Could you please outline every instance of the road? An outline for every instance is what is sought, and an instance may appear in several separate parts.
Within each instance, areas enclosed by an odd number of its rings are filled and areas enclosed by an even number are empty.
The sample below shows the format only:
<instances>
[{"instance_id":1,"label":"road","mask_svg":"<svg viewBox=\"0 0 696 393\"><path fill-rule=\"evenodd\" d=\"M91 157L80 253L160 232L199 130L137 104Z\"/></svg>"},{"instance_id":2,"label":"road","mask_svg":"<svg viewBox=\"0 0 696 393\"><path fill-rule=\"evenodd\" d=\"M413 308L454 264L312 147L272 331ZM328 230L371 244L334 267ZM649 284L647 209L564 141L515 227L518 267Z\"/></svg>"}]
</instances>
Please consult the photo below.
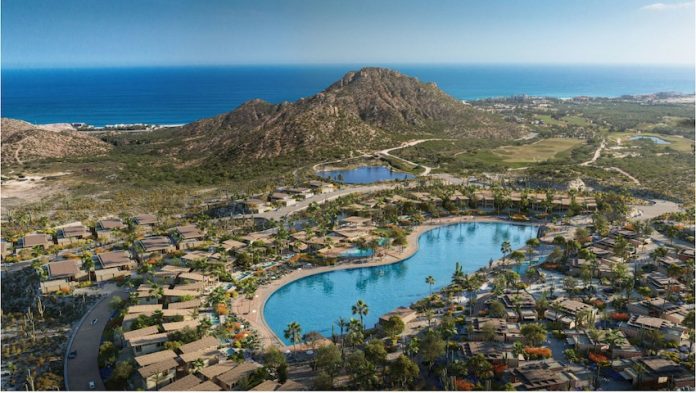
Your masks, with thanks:
<instances>
[{"instance_id":1,"label":"road","mask_svg":"<svg viewBox=\"0 0 696 393\"><path fill-rule=\"evenodd\" d=\"M602 142L595 152L592 159L587 161L580 164L580 166L588 166L595 163L599 159L601 155L601 151L605 148L605 141ZM641 185L639 180L623 170L619 168L615 167L600 167L606 170L611 171L615 171L620 173L628 178L637 185ZM618 139L616 143L620 145L620 139Z\"/></svg>"},{"instance_id":2,"label":"road","mask_svg":"<svg viewBox=\"0 0 696 393\"><path fill-rule=\"evenodd\" d=\"M89 382L94 381L96 391L104 391L105 387L99 373L98 360L98 353L103 331L113 311L110 306L110 299L114 296L119 296L126 300L129 293L125 290L120 289L116 292L106 293L104 297L86 314L72 333L66 352L65 375L65 382L66 390L82 391L89 390ZM67 354L73 351L77 351L76 359L67 359ZM96 319L97 321L93 326L92 321Z\"/></svg>"},{"instance_id":3,"label":"road","mask_svg":"<svg viewBox=\"0 0 696 393\"><path fill-rule=\"evenodd\" d=\"M390 157L395 158L415 167L419 165L415 163L405 159L392 155L391 152L392 151L408 147L414 146L423 142L441 140L447 140L440 138L434 138L432 139L426 139L416 140L404 143L402 145L382 150L377 152L378 155ZM424 176L429 175L433 168L420 164L420 166L424 168L424 171L419 175Z\"/></svg>"}]
</instances>

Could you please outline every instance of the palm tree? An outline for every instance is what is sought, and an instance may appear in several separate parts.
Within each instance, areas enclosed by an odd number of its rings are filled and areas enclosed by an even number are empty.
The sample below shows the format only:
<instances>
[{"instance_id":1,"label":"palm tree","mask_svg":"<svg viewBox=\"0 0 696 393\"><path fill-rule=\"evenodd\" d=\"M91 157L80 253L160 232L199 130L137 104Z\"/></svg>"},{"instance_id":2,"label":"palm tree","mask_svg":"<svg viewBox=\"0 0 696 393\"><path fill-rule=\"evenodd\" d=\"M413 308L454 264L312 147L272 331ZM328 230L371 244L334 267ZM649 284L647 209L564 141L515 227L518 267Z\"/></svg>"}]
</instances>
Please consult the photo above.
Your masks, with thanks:
<instances>
[{"instance_id":1,"label":"palm tree","mask_svg":"<svg viewBox=\"0 0 696 393\"><path fill-rule=\"evenodd\" d=\"M339 327L341 339L341 353L343 358L344 350L344 346L345 338L344 333L345 329L349 326L349 322L344 318L343 317L339 317L336 322L336 325Z\"/></svg>"},{"instance_id":2,"label":"palm tree","mask_svg":"<svg viewBox=\"0 0 696 393\"><path fill-rule=\"evenodd\" d=\"M205 364L203 360L199 358L195 360L191 363L192 372L195 373L193 374L200 372L201 369L205 367Z\"/></svg>"},{"instance_id":3,"label":"palm tree","mask_svg":"<svg viewBox=\"0 0 696 393\"><path fill-rule=\"evenodd\" d=\"M512 252L512 248L510 242L507 240L505 240L501 245L501 246L500 250L504 257L511 253Z\"/></svg>"},{"instance_id":4,"label":"palm tree","mask_svg":"<svg viewBox=\"0 0 696 393\"><path fill-rule=\"evenodd\" d=\"M425 278L426 285L427 283L430 287L430 294L432 297L432 287L435 285L436 281L434 277L430 275Z\"/></svg>"},{"instance_id":5,"label":"palm tree","mask_svg":"<svg viewBox=\"0 0 696 393\"><path fill-rule=\"evenodd\" d=\"M360 319L360 322L364 330L364 323L363 318L368 314L369 310L368 305L361 300L358 300L355 305L352 306L352 314L354 315L358 315Z\"/></svg>"},{"instance_id":6,"label":"palm tree","mask_svg":"<svg viewBox=\"0 0 696 393\"><path fill-rule=\"evenodd\" d=\"M289 323L287 327L284 331L284 337L292 342L295 350L297 343L301 342L302 338L302 329L299 323L294 321Z\"/></svg>"}]
</instances>

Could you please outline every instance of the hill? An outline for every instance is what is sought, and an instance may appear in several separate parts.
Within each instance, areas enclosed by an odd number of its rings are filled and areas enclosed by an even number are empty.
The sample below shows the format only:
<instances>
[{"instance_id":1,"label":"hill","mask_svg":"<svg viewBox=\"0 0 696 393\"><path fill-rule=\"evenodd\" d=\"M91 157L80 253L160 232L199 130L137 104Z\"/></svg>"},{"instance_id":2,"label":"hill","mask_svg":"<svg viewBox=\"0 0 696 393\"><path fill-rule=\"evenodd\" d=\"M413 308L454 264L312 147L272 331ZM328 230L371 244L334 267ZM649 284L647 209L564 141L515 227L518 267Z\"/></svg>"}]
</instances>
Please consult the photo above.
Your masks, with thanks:
<instances>
[{"instance_id":1,"label":"hill","mask_svg":"<svg viewBox=\"0 0 696 393\"><path fill-rule=\"evenodd\" d=\"M110 145L92 136L74 130L68 125L52 125L48 127L39 126L23 121L6 118L2 118L0 126L0 137L2 144L2 164L22 163L35 160L70 157L80 157L105 153L112 149Z\"/></svg>"},{"instance_id":2,"label":"hill","mask_svg":"<svg viewBox=\"0 0 696 393\"><path fill-rule=\"evenodd\" d=\"M181 141L178 147L180 153L211 155L231 161L270 158L299 154L308 159L319 156L324 152L341 153L363 149L385 147L408 138L423 137L483 138L506 139L517 137L524 133L518 126L505 122L500 116L475 109L448 95L431 83L423 83L392 70L381 68L365 68L358 71L349 73L323 91L311 97L275 105L258 99L247 102L231 112L189 124L176 131L173 136Z\"/></svg>"}]
</instances>

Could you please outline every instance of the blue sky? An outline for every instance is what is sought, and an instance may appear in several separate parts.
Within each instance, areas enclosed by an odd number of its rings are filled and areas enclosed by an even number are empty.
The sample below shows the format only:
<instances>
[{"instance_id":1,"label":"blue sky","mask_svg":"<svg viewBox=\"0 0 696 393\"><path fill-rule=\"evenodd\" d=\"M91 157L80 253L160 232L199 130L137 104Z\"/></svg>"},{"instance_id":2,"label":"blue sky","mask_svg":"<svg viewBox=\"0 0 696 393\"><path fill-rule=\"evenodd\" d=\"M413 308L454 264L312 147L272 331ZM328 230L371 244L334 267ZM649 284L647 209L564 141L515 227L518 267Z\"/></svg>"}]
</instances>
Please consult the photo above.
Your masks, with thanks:
<instances>
[{"instance_id":1,"label":"blue sky","mask_svg":"<svg viewBox=\"0 0 696 393\"><path fill-rule=\"evenodd\" d=\"M6 67L66 67L99 66L345 63L505 63L694 64L694 2L661 0L569 0L547 1L488 0L482 1L441 0L437 1L387 0L289 0L283 1L197 0L59 0L2 0L2 64Z\"/></svg>"}]
</instances>

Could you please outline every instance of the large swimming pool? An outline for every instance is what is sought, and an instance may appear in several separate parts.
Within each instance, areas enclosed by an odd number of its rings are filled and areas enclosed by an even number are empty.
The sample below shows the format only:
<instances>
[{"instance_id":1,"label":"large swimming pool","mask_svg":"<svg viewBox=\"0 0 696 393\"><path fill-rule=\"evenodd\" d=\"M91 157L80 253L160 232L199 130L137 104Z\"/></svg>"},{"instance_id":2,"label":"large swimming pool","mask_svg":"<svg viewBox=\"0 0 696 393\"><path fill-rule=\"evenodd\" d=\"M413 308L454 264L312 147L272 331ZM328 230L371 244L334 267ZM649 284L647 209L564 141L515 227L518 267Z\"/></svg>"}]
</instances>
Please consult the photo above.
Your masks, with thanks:
<instances>
[{"instance_id":1,"label":"large swimming pool","mask_svg":"<svg viewBox=\"0 0 696 393\"><path fill-rule=\"evenodd\" d=\"M349 184L366 184L384 181L399 180L404 180L416 177L411 174L394 170L388 167L382 166L361 166L356 168L325 171L321 171L316 174L327 179L333 180Z\"/></svg>"},{"instance_id":2,"label":"large swimming pool","mask_svg":"<svg viewBox=\"0 0 696 393\"><path fill-rule=\"evenodd\" d=\"M489 260L501 258L500 246L506 239L510 242L513 249L522 248L527 240L537 236L538 227L531 225L522 225L503 223L461 223L436 228L421 235L419 239L419 250L411 257L401 262L389 265L333 271L306 277L283 286L270 296L264 307L264 317L270 328L283 340L283 331L291 321L296 321L301 325L303 332L318 331L330 338L332 323L341 316L347 319L351 317L351 306L360 298L368 304L369 313L365 320L366 325L371 328L381 316L399 306L407 306L429 294L429 288L424 279L431 274L436 280L435 290L449 283L457 261L463 264L464 271L468 273L488 264Z\"/></svg>"}]
</instances>

